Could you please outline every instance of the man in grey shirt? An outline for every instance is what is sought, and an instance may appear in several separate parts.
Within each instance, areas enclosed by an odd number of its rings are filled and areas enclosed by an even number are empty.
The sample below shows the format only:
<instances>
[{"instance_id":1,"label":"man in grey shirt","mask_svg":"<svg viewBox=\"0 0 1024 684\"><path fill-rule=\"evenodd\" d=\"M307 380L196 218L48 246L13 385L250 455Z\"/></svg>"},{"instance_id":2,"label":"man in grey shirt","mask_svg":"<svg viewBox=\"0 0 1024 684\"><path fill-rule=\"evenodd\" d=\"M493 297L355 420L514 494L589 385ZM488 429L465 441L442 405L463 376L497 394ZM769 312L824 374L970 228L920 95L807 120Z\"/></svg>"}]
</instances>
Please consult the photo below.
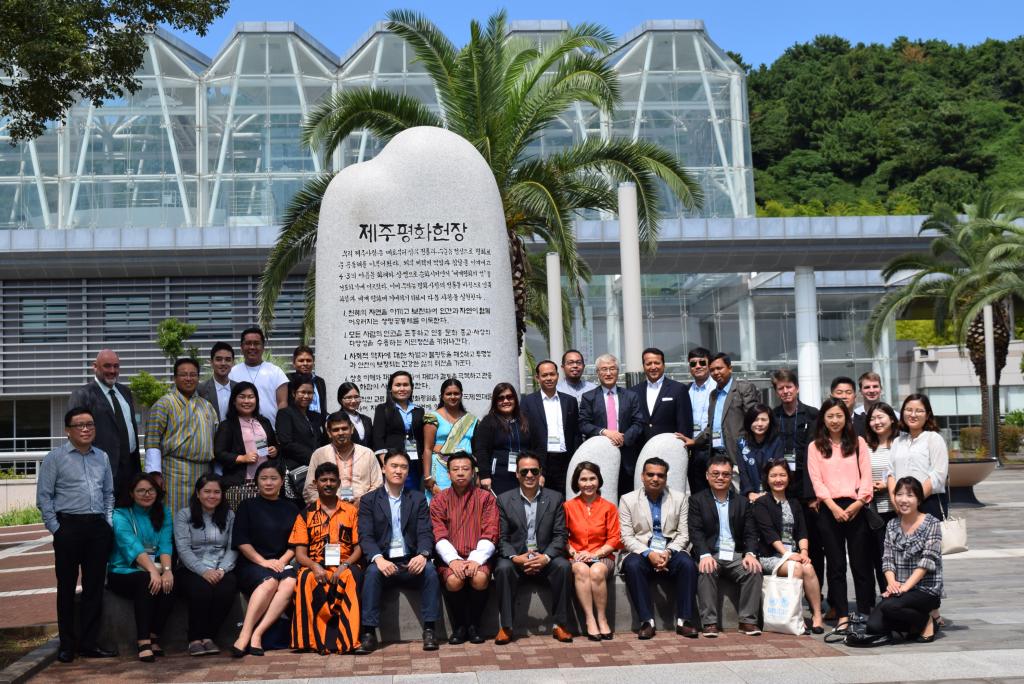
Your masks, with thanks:
<instances>
[{"instance_id":1,"label":"man in grey shirt","mask_svg":"<svg viewBox=\"0 0 1024 684\"><path fill-rule=\"evenodd\" d=\"M581 352L571 349L563 353L562 360L563 379L558 382L556 387L557 391L573 396L579 402L583 394L597 387L595 383L583 379L585 361Z\"/></svg>"},{"instance_id":2,"label":"man in grey shirt","mask_svg":"<svg viewBox=\"0 0 1024 684\"><path fill-rule=\"evenodd\" d=\"M37 504L46 527L53 535L54 560L57 583L57 609L59 636L58 661L66 663L74 660L76 643L74 612L77 579L81 569L82 587L80 624L81 637L77 645L79 654L86 657L115 657L117 652L101 648L95 642L99 632L104 586L104 573L113 542L111 523L114 501L112 470L107 454L93 445L96 429L94 417L88 408L76 407L65 413L64 424L69 441L45 455L37 474Z\"/></svg>"}]
</instances>

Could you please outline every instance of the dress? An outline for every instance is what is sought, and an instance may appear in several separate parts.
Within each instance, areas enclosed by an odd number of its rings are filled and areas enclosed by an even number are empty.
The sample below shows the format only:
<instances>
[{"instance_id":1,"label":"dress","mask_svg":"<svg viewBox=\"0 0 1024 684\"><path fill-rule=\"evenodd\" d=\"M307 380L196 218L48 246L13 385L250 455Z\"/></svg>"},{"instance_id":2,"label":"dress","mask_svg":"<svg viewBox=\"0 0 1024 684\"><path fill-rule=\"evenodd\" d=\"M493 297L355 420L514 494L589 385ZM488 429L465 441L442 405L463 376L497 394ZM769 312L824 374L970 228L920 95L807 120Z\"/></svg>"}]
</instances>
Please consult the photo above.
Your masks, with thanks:
<instances>
[{"instance_id":1,"label":"dress","mask_svg":"<svg viewBox=\"0 0 1024 684\"><path fill-rule=\"evenodd\" d=\"M447 470L447 456L452 453L460 451L472 454L472 439L477 422L477 418L469 413L465 414L453 424L449 422L438 411L425 414L423 421L425 425L436 425L435 445L441 444L440 452L432 454L431 473L438 487L442 490L447 489L452 484ZM426 492L427 500L431 501L432 493Z\"/></svg>"},{"instance_id":2,"label":"dress","mask_svg":"<svg viewBox=\"0 0 1024 684\"><path fill-rule=\"evenodd\" d=\"M564 502L569 547L576 551L592 552L605 545L612 546L612 553L598 561L605 564L610 572L614 568L615 551L621 547L621 529L618 511L614 504L599 496L589 506L578 496Z\"/></svg>"},{"instance_id":3,"label":"dress","mask_svg":"<svg viewBox=\"0 0 1024 684\"><path fill-rule=\"evenodd\" d=\"M259 495L241 503L235 513L235 520L232 532L232 547L237 549L244 544L252 545L258 554L268 559L281 557L289 548L288 540L298 511L293 503L282 497L271 501ZM255 564L239 552L236 569L239 587L247 596L261 583L268 579L288 579L297 576L292 566L279 573Z\"/></svg>"},{"instance_id":4,"label":"dress","mask_svg":"<svg viewBox=\"0 0 1024 684\"><path fill-rule=\"evenodd\" d=\"M356 581L351 570L346 567L336 583L318 583L311 568L302 567L298 573L295 596L295 612L292 624L291 644L293 648L321 653L347 653L358 647L360 616ZM329 517L322 509L319 501L306 507L296 518L289 540L290 545L306 545L308 557L332 574L339 566L325 564L326 544L339 544L341 561L348 559L358 541L357 509L349 503L339 500L336 510Z\"/></svg>"},{"instance_id":5,"label":"dress","mask_svg":"<svg viewBox=\"0 0 1024 684\"><path fill-rule=\"evenodd\" d=\"M788 500L781 500L780 505L782 516L782 528L780 536L781 541L786 547L796 550L797 546L796 542L793 537L795 522L794 514L791 506ZM759 557L759 561L762 565L764 574L772 574L781 563L781 556L776 554L772 556L763 556Z\"/></svg>"}]
</instances>

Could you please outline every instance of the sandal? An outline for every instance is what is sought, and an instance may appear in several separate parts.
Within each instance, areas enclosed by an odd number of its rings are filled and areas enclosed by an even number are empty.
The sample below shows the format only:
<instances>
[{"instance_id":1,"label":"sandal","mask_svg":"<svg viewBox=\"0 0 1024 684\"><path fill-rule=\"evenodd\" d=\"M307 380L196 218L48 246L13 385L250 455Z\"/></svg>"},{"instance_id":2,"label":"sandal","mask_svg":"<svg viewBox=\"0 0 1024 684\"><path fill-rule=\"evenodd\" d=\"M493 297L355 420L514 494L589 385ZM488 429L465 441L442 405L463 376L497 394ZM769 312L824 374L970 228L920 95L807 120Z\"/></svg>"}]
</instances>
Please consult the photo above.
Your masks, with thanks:
<instances>
[{"instance_id":1,"label":"sandal","mask_svg":"<svg viewBox=\"0 0 1024 684\"><path fill-rule=\"evenodd\" d=\"M148 642L141 644L137 644L138 655L138 659L142 662L150 663L155 662L155 655L152 649L152 644ZM148 656L143 654L148 651Z\"/></svg>"},{"instance_id":2,"label":"sandal","mask_svg":"<svg viewBox=\"0 0 1024 684\"><path fill-rule=\"evenodd\" d=\"M151 649L155 657L162 657L166 655L164 651L158 642L159 637L151 637Z\"/></svg>"}]
</instances>

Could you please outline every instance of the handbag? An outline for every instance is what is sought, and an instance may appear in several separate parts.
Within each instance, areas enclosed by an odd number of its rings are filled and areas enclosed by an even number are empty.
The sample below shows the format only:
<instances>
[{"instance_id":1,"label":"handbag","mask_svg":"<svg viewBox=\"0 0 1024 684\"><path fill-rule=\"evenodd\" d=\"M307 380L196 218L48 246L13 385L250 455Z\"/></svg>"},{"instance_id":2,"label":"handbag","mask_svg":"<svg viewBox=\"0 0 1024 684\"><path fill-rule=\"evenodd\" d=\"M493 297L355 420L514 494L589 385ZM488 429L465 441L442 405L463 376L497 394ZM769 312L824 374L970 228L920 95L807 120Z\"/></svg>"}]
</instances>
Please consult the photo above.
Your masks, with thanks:
<instances>
[{"instance_id":1,"label":"handbag","mask_svg":"<svg viewBox=\"0 0 1024 684\"><path fill-rule=\"evenodd\" d=\"M302 501L303 497L303 492L308 470L308 465L302 465L296 468L287 470L284 482L284 496L289 499Z\"/></svg>"},{"instance_id":2,"label":"handbag","mask_svg":"<svg viewBox=\"0 0 1024 684\"><path fill-rule=\"evenodd\" d=\"M940 523L940 528L942 536L941 551L942 555L949 555L968 551L967 536L967 522L965 518L955 517L951 517L943 511L943 517Z\"/></svg>"},{"instance_id":3,"label":"handbag","mask_svg":"<svg viewBox=\"0 0 1024 684\"><path fill-rule=\"evenodd\" d=\"M796 565L795 561L788 561L790 567L787 577L779 576L778 571L793 553L787 552L773 572L763 578L762 597L763 627L765 631L793 635L802 635L806 630L803 614L803 583L801 579L793 577L793 571Z\"/></svg>"},{"instance_id":4,"label":"handbag","mask_svg":"<svg viewBox=\"0 0 1024 684\"><path fill-rule=\"evenodd\" d=\"M255 480L246 480L244 483L231 486L225 491L225 497L232 511L236 511L238 507L243 501L254 498L258 495L258 488Z\"/></svg>"},{"instance_id":5,"label":"handbag","mask_svg":"<svg viewBox=\"0 0 1024 684\"><path fill-rule=\"evenodd\" d=\"M869 503L862 509L867 523L871 529L876 531L884 529L886 525L886 521L881 516Z\"/></svg>"}]
</instances>

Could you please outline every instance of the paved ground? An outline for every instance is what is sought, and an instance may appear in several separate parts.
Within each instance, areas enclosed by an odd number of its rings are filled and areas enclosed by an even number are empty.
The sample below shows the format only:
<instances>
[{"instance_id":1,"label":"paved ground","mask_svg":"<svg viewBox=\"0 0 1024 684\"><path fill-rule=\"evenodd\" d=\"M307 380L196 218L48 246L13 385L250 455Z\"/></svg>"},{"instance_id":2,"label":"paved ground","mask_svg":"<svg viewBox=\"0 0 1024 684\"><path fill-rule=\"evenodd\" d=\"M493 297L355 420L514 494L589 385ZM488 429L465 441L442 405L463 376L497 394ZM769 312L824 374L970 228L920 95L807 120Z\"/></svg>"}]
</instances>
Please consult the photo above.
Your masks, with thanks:
<instances>
[{"instance_id":1,"label":"paved ground","mask_svg":"<svg viewBox=\"0 0 1024 684\"><path fill-rule=\"evenodd\" d=\"M955 511L967 518L971 551L944 559L947 595L942 611L950 625L932 645L900 645L866 653L824 644L820 637L788 637L775 634L752 638L732 633L717 640L685 640L663 631L651 642L639 642L630 634L619 634L613 642L594 643L579 639L567 646L537 635L505 647L461 645L425 655L416 644L392 644L370 657L298 655L286 651L235 661L226 656L197 659L173 654L153 665L141 664L126 656L113 661L77 661L71 665L54 664L39 674L32 682L81 681L177 681L204 682L283 679L298 681L359 677L359 681L387 683L404 681L485 682L611 682L664 680L664 676L727 682L932 681L1007 681L1024 674L1024 574L1020 570L1024 552L1022 517L1024 513L1024 470L999 470L976 490L988 507ZM53 621L53 594L21 595L24 591L45 590L53 585L52 562L45 532L21 529L0 537L0 626Z\"/></svg>"}]
</instances>

